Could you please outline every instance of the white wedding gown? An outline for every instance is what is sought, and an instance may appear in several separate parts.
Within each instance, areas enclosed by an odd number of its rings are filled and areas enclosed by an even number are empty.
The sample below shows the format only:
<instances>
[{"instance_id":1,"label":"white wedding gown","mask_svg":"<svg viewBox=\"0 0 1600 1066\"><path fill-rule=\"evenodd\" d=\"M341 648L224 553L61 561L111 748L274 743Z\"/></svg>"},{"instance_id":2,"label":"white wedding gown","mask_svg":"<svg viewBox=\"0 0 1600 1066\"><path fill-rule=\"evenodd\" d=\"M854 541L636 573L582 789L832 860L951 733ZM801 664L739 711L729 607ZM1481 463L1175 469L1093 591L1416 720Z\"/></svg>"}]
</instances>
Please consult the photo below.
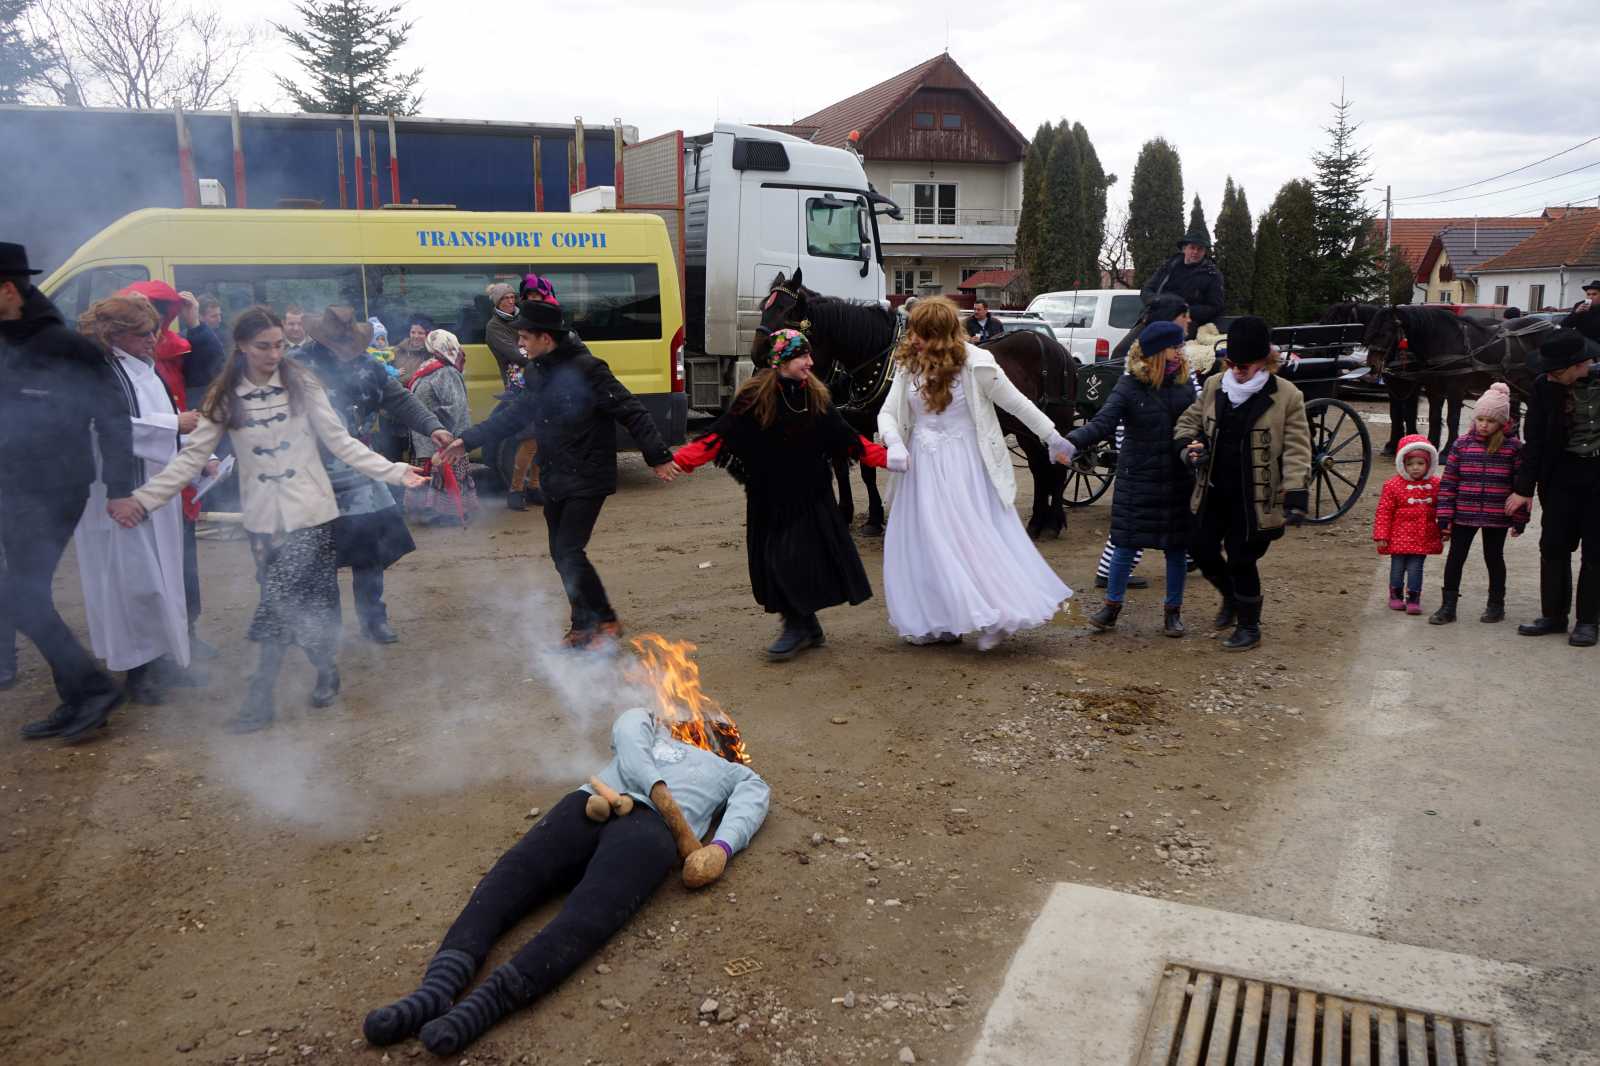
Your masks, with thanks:
<instances>
[{"instance_id":1,"label":"white wedding gown","mask_svg":"<svg viewBox=\"0 0 1600 1066\"><path fill-rule=\"evenodd\" d=\"M958 376L949 406L940 413L929 412L918 387L910 393L913 421L907 444L909 463L894 496L885 538L884 586L890 620L897 632L912 644L945 641L976 632L980 649L989 649L1010 633L1046 624L1073 593L1051 569L1030 540L1011 502L1002 501L986 470L979 451L976 426Z\"/></svg>"}]
</instances>

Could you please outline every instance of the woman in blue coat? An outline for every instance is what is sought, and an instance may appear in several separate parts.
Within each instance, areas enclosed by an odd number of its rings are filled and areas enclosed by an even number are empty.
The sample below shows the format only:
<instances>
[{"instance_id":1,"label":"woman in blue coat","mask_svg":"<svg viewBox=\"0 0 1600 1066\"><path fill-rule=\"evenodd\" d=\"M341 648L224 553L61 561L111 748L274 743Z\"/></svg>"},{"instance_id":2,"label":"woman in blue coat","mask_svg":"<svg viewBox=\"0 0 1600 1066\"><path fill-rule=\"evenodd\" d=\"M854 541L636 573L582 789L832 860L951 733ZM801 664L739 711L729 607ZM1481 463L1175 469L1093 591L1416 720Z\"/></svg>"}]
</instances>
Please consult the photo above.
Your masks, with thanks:
<instances>
[{"instance_id":1,"label":"woman in blue coat","mask_svg":"<svg viewBox=\"0 0 1600 1066\"><path fill-rule=\"evenodd\" d=\"M1127 370L1091 422L1066 435L1068 443L1076 452L1114 435L1120 423L1124 432L1118 458L1110 540L1116 547L1112 560L1104 606L1088 619L1097 630L1110 630L1116 626L1137 549L1162 549L1166 558L1165 635L1178 638L1184 634L1181 609L1187 562L1186 553L1192 474L1170 447L1173 429L1180 414L1195 400L1183 354L1184 329L1175 323L1162 321L1144 327L1128 357Z\"/></svg>"}]
</instances>

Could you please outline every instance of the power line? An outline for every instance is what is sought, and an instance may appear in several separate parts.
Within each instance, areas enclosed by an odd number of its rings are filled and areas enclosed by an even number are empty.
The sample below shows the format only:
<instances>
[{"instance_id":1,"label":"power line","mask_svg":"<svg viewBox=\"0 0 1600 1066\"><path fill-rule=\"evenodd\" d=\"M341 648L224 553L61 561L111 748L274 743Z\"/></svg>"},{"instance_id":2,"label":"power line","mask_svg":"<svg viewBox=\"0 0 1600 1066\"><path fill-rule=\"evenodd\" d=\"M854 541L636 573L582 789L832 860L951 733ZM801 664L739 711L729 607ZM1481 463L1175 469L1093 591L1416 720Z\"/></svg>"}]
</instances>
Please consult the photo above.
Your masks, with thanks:
<instances>
[{"instance_id":1,"label":"power line","mask_svg":"<svg viewBox=\"0 0 1600 1066\"><path fill-rule=\"evenodd\" d=\"M1466 196L1437 200L1407 203L1407 207L1427 206L1453 203L1495 196L1537 185L1589 169L1600 165L1600 159L1583 166L1564 172L1514 186L1482 193L1470 194Z\"/></svg>"},{"instance_id":2,"label":"power line","mask_svg":"<svg viewBox=\"0 0 1600 1066\"><path fill-rule=\"evenodd\" d=\"M1423 199L1434 196L1438 196L1470 188L1516 174L1581 148L1600 139L1600 134L1552 155L1498 175L1454 187L1422 194L1417 194L1396 198L1396 202Z\"/></svg>"}]
</instances>

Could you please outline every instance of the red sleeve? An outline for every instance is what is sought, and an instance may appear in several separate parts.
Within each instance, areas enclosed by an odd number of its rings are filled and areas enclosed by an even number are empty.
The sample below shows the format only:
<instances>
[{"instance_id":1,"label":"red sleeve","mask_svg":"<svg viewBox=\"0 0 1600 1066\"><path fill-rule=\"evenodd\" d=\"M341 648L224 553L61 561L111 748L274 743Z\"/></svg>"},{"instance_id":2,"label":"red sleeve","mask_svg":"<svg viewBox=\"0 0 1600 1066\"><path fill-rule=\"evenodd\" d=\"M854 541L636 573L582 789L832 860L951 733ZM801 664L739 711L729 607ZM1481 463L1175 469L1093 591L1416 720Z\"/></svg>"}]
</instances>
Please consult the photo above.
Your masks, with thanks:
<instances>
[{"instance_id":1,"label":"red sleeve","mask_svg":"<svg viewBox=\"0 0 1600 1066\"><path fill-rule=\"evenodd\" d=\"M863 435L859 438L864 451L861 461L862 465L880 468L886 468L887 460L887 450L885 446L871 441Z\"/></svg>"},{"instance_id":2,"label":"red sleeve","mask_svg":"<svg viewBox=\"0 0 1600 1066\"><path fill-rule=\"evenodd\" d=\"M723 442L718 434L709 434L704 437L679 447L673 454L673 460L681 470L690 471L716 459L721 450Z\"/></svg>"},{"instance_id":3,"label":"red sleeve","mask_svg":"<svg viewBox=\"0 0 1600 1066\"><path fill-rule=\"evenodd\" d=\"M1396 501L1395 487L1392 480L1384 486L1375 514L1373 536L1374 541L1391 540L1392 522Z\"/></svg>"}]
</instances>

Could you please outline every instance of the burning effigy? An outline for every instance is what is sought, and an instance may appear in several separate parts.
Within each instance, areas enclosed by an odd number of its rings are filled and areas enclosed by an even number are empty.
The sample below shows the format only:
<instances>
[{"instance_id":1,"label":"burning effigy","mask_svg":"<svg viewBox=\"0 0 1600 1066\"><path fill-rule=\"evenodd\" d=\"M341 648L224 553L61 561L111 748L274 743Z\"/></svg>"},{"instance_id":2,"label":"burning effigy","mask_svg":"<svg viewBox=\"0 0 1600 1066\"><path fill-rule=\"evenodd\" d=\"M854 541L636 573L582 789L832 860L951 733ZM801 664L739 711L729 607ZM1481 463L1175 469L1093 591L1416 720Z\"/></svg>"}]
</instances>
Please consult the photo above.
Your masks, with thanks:
<instances>
[{"instance_id":1,"label":"burning effigy","mask_svg":"<svg viewBox=\"0 0 1600 1066\"><path fill-rule=\"evenodd\" d=\"M676 867L690 889L710 884L722 876L730 859L746 847L766 817L770 789L750 767L748 751L733 719L703 691L692 645L649 633L632 641L639 659L630 669L630 678L653 695L655 706L628 709L615 718L610 739L614 757L582 786L566 795L492 866L446 934L415 991L367 1014L362 1031L371 1046L389 1046L416 1035L432 1054L457 1055L501 1019L553 989L606 943ZM507 962L458 1003L502 932L569 885L575 885L560 912Z\"/></svg>"}]
</instances>

